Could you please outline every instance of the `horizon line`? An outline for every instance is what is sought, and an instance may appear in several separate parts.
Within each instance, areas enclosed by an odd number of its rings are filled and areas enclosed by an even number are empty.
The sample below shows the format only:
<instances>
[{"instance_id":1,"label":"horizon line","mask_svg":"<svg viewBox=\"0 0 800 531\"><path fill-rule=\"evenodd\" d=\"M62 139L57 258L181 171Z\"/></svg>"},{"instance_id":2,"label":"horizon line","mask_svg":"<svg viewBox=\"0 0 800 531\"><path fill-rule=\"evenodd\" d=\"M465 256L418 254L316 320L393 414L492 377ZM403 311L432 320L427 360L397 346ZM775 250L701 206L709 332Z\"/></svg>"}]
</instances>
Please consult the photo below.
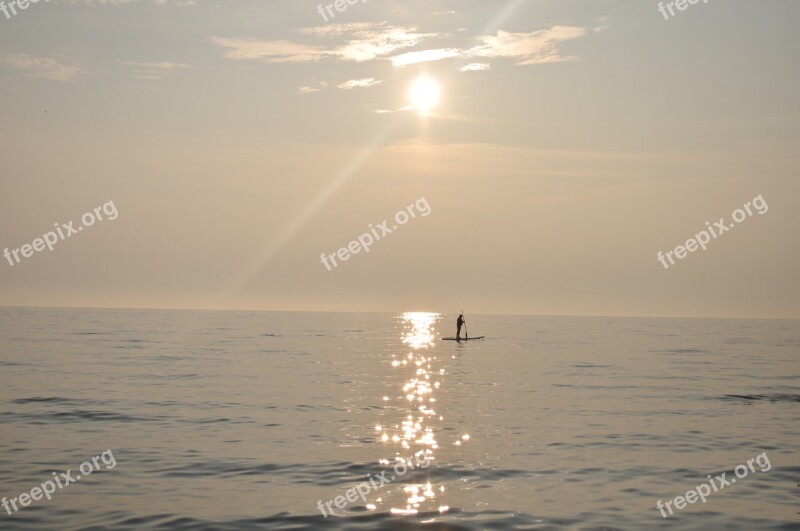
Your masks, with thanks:
<instances>
[{"instance_id":1,"label":"horizon line","mask_svg":"<svg viewBox=\"0 0 800 531\"><path fill-rule=\"evenodd\" d=\"M147 307L109 307L87 306L38 306L0 305L0 308L17 309L76 309L99 310L139 310L162 311L198 311L231 312L278 313L336 313L367 314L388 314L422 312L446 315L450 313L457 314L461 312L437 312L426 310L401 311L375 310L369 311L361 310L357 311L349 310L289 310L267 309L219 308L183 308L165 307L161 308ZM701 316L651 315L573 314L547 314L525 313L500 313L488 312L486 313L471 313L471 315L500 316L562 317L637 318L684 319L720 319L733 320L737 319L758 320L776 320L799 321L800 317L757 317L749 316L745 317Z\"/></svg>"}]
</instances>

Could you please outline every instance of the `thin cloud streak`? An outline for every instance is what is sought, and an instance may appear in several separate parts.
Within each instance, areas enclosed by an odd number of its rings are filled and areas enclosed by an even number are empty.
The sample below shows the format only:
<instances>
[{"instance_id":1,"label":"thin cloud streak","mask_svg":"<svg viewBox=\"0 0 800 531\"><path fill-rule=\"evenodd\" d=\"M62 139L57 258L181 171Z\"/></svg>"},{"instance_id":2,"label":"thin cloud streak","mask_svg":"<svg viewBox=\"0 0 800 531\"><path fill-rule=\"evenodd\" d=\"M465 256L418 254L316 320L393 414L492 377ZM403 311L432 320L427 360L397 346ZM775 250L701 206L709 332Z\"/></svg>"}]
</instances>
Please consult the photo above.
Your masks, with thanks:
<instances>
[{"instance_id":1,"label":"thin cloud streak","mask_svg":"<svg viewBox=\"0 0 800 531\"><path fill-rule=\"evenodd\" d=\"M305 95L314 93L319 91L327 87L328 83L324 81L320 81L318 82L310 82L305 85L298 88L299 93Z\"/></svg>"},{"instance_id":2,"label":"thin cloud streak","mask_svg":"<svg viewBox=\"0 0 800 531\"><path fill-rule=\"evenodd\" d=\"M516 64L520 66L568 61L578 59L573 56L565 56L560 53L557 46L560 42L581 37L587 34L586 29L581 27L565 26L554 26L553 28L526 33L512 33L500 30L493 36L483 36L478 39L484 44L466 50L462 50L450 48L446 49L435 49L409 52L392 57L393 67L402 67L423 62L435 61L457 57L506 58L517 59Z\"/></svg>"},{"instance_id":3,"label":"thin cloud streak","mask_svg":"<svg viewBox=\"0 0 800 531\"><path fill-rule=\"evenodd\" d=\"M26 76L65 82L74 79L80 70L78 67L64 65L52 58L46 57L37 57L25 54L9 54L11 55L0 56L0 66L6 66L24 71Z\"/></svg>"},{"instance_id":4,"label":"thin cloud streak","mask_svg":"<svg viewBox=\"0 0 800 531\"><path fill-rule=\"evenodd\" d=\"M491 69L491 65L488 63L470 63L459 70L460 72L477 71L485 71Z\"/></svg>"},{"instance_id":5,"label":"thin cloud streak","mask_svg":"<svg viewBox=\"0 0 800 531\"><path fill-rule=\"evenodd\" d=\"M500 57L518 59L516 64L521 66L575 60L575 56L562 56L556 46L561 42L581 37L587 34L586 28L571 26L554 26L553 28L526 33L512 33L499 30L495 36L484 36L479 39L485 44L474 48L467 52L468 56L495 58Z\"/></svg>"},{"instance_id":6,"label":"thin cloud streak","mask_svg":"<svg viewBox=\"0 0 800 531\"><path fill-rule=\"evenodd\" d=\"M127 61L119 60L118 63L127 66L134 67L134 73L132 77L139 79L160 79L165 77L175 70L178 70L191 68L191 65L183 63L177 63L165 61L157 62L149 62Z\"/></svg>"},{"instance_id":7,"label":"thin cloud streak","mask_svg":"<svg viewBox=\"0 0 800 531\"><path fill-rule=\"evenodd\" d=\"M399 68L418 63L436 61L444 59L458 57L463 55L463 51L451 48L449 49L434 49L410 52L398 55L391 58L394 67Z\"/></svg>"},{"instance_id":8,"label":"thin cloud streak","mask_svg":"<svg viewBox=\"0 0 800 531\"><path fill-rule=\"evenodd\" d=\"M235 61L258 60L270 63L291 63L317 61L323 57L331 54L322 47L305 45L283 40L269 41L250 38L233 38L213 37L208 41L225 49L224 57Z\"/></svg>"},{"instance_id":9,"label":"thin cloud streak","mask_svg":"<svg viewBox=\"0 0 800 531\"><path fill-rule=\"evenodd\" d=\"M329 28L304 28L299 32L319 38L324 37L346 35L348 41L333 47L299 43L286 40L266 40L254 38L232 38L213 36L208 41L225 49L224 57L233 60L259 60L269 63L289 63L314 62L326 58L333 58L343 61L363 62L383 58L401 49L415 46L424 40L437 35L416 33L414 29L390 26L385 23L378 24L356 24L340 25Z\"/></svg>"},{"instance_id":10,"label":"thin cloud streak","mask_svg":"<svg viewBox=\"0 0 800 531\"><path fill-rule=\"evenodd\" d=\"M161 62L147 62L125 61L121 60L117 63L125 65L138 67L151 70L170 70L188 68L192 66L184 63L176 63L163 61Z\"/></svg>"},{"instance_id":11,"label":"thin cloud streak","mask_svg":"<svg viewBox=\"0 0 800 531\"><path fill-rule=\"evenodd\" d=\"M498 30L492 35L482 35L478 39L481 44L468 48L436 48L411 51L393 55L402 49L416 46L428 40L442 35L434 33L416 33L413 28L393 27L385 23L352 23L299 29L299 33L317 38L345 37L345 42L331 47L283 40L264 40L253 38L230 38L217 36L210 38L210 42L224 49L224 58L238 61L257 60L269 63L292 63L315 62L329 57L342 61L362 62L388 59L396 69L415 64L457 58L514 59L516 65L522 66L575 60L576 56L563 55L558 48L560 43L585 36L588 32L586 28L574 26L556 26L527 33Z\"/></svg>"},{"instance_id":12,"label":"thin cloud streak","mask_svg":"<svg viewBox=\"0 0 800 531\"><path fill-rule=\"evenodd\" d=\"M373 78L365 78L363 79L355 79L344 82L338 85L338 88L348 90L355 88L366 88L382 84L384 82L381 80L377 80Z\"/></svg>"}]
</instances>

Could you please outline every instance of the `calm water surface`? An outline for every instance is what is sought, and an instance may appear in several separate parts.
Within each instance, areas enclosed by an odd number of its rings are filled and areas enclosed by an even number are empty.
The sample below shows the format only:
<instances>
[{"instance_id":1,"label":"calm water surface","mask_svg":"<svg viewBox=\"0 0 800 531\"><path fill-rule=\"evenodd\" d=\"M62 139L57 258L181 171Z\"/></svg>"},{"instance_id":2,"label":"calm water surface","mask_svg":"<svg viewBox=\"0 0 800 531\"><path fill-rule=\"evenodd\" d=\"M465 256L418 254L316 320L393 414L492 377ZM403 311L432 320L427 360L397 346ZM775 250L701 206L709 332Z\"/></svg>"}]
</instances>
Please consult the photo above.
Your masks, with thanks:
<instances>
[{"instance_id":1,"label":"calm water surface","mask_svg":"<svg viewBox=\"0 0 800 531\"><path fill-rule=\"evenodd\" d=\"M800 529L800 362L800 321L684 319L468 316L469 331L488 339L468 343L440 342L438 337L454 335L455 315L415 314L268 313L0 308L0 495L10 499L71 468L109 449L118 464L90 475L11 515L0 512L0 529L650 529ZM772 467L755 473L664 520L655 506L707 481L705 475L726 473L765 451ZM373 475L396 475L395 464L416 454L429 458L429 467L411 470L326 519L317 508Z\"/></svg>"}]
</instances>

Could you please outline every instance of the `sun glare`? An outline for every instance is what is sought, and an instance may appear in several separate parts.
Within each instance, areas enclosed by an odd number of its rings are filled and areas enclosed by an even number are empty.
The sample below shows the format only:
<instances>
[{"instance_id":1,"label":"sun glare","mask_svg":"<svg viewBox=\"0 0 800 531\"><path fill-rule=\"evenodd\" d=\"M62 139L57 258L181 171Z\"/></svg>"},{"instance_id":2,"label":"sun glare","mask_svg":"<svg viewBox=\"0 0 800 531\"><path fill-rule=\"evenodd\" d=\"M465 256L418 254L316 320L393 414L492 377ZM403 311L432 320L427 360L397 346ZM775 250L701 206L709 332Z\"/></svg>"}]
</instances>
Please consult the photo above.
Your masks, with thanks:
<instances>
[{"instance_id":1,"label":"sun glare","mask_svg":"<svg viewBox=\"0 0 800 531\"><path fill-rule=\"evenodd\" d=\"M410 105L420 113L425 115L430 114L435 107L439 104L441 93L439 84L432 78L425 76L421 76L414 81L411 86L409 92L409 99Z\"/></svg>"}]
</instances>

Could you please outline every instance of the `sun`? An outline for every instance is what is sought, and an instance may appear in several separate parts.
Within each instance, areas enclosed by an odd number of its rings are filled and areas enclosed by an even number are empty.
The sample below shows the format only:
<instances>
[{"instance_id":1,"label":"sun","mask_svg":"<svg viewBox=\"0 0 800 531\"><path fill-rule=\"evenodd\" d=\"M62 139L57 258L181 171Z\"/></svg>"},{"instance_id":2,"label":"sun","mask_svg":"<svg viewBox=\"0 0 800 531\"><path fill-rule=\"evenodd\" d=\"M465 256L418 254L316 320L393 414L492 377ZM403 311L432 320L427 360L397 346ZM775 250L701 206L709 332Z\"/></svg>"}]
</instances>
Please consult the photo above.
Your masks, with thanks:
<instances>
[{"instance_id":1,"label":"sun","mask_svg":"<svg viewBox=\"0 0 800 531\"><path fill-rule=\"evenodd\" d=\"M439 84L433 79L424 75L416 79L410 87L408 96L410 105L421 114L426 115L431 113L435 107L439 104L441 96L441 92Z\"/></svg>"}]
</instances>

